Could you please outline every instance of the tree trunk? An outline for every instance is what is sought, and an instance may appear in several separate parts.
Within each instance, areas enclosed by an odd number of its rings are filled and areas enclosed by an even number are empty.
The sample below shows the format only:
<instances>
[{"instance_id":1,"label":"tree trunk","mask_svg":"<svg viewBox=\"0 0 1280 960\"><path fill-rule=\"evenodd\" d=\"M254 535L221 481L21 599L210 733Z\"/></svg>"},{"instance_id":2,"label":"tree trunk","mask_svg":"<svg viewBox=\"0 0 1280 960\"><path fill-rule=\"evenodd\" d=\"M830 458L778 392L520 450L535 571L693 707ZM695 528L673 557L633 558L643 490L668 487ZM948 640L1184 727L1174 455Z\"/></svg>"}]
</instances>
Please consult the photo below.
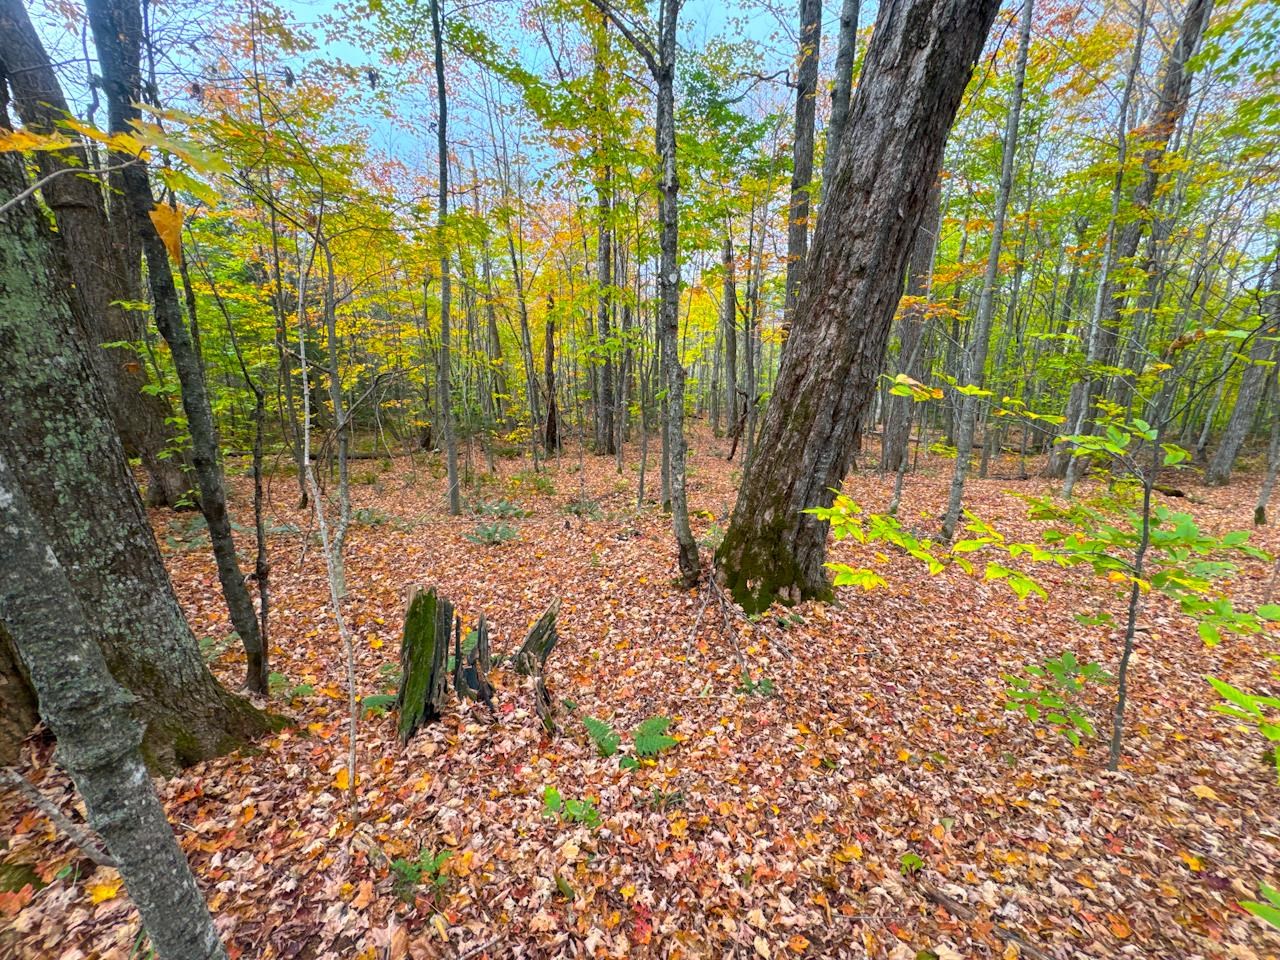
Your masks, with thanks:
<instances>
[{"instance_id":1,"label":"tree trunk","mask_svg":"<svg viewBox=\"0 0 1280 960\"><path fill-rule=\"evenodd\" d=\"M128 454L141 459L149 479L147 494L150 505L174 507L187 500L190 484L184 472L185 454L177 446L167 421L173 414L166 399L143 391L147 383L145 367L129 346L105 347L108 343L135 343L144 337L139 314L121 305L138 299L139 264L129 261L130 249L123 224L109 224L102 186L93 178L65 174L47 182L40 192L54 214L69 255L70 271L81 306L77 313L90 360L104 388L113 421ZM54 133L58 121L69 115L69 108L45 50L21 0L0 0L0 71L8 85L12 101L24 126L35 133ZM91 170L87 152L80 147L62 151L40 151L35 155L41 177L68 167Z\"/></svg>"},{"instance_id":2,"label":"tree trunk","mask_svg":"<svg viewBox=\"0 0 1280 960\"><path fill-rule=\"evenodd\" d=\"M0 443L33 505L81 603L94 612L108 668L137 698L134 711L144 728L143 750L149 762L163 770L218 755L268 729L267 718L246 702L224 690L210 674L175 597L120 444L76 329L69 295L72 285L62 254L34 205L27 201L0 216L0 419L8 425ZM23 188L21 165L15 154L0 155L0 197L11 197Z\"/></svg>"},{"instance_id":3,"label":"tree trunk","mask_svg":"<svg viewBox=\"0 0 1280 960\"><path fill-rule=\"evenodd\" d=\"M246 683L251 692L267 693L268 659L258 627L255 612L236 553L227 506L216 431L201 360L183 320L167 250L150 217L155 205L145 165L129 164L122 172L122 190L128 204L128 221L144 252L157 326L169 347L179 381L193 449L193 464L200 495L200 508L206 520L222 589L232 623L244 647L248 661ZM86 6L102 73L102 90L111 109L112 132L125 131L140 117L141 84L139 66L142 24L136 0L88 0Z\"/></svg>"},{"instance_id":4,"label":"tree trunk","mask_svg":"<svg viewBox=\"0 0 1280 960\"><path fill-rule=\"evenodd\" d=\"M142 918L153 948L163 960L213 960L227 957L203 898L151 785L140 748L143 733L129 711L130 697L112 677L85 609L93 606L81 600L5 453L0 453L0 615L27 669L39 699L41 714L58 739L58 756L85 802L88 823L103 839ZM80 559L73 554L64 558L69 565Z\"/></svg>"},{"instance_id":5,"label":"tree trunk","mask_svg":"<svg viewBox=\"0 0 1280 960\"><path fill-rule=\"evenodd\" d=\"M961 383L975 390L983 388L994 310L994 297L1009 201L1013 185L1020 117L1022 106L1034 0L1024 0L1022 11L1012 98L1007 115L1002 148L1002 169L995 204L991 241L965 371ZM963 493L971 459L971 451L978 418L979 396L973 392L962 394L956 432L957 453L949 493L948 504L941 531L942 541L950 541L960 517Z\"/></svg>"},{"instance_id":6,"label":"tree trunk","mask_svg":"<svg viewBox=\"0 0 1280 960\"><path fill-rule=\"evenodd\" d=\"M784 323L792 320L804 272L808 249L810 197L813 174L813 166L816 95L821 37L822 0L799 0L800 32L797 66L795 116L793 139L793 165L788 225L788 250L784 310Z\"/></svg>"},{"instance_id":7,"label":"tree trunk","mask_svg":"<svg viewBox=\"0 0 1280 960\"><path fill-rule=\"evenodd\" d=\"M432 26L437 103L438 202L438 237L441 253L440 263L441 279L440 289L441 329L438 389L438 405L446 463L448 490L448 507L450 515L457 516L462 512L458 476L457 446L453 421L451 397L450 340L451 280L449 246L446 232L449 205L447 124L448 105L445 81L441 18L438 0L430 0Z\"/></svg>"},{"instance_id":8,"label":"tree trunk","mask_svg":"<svg viewBox=\"0 0 1280 960\"><path fill-rule=\"evenodd\" d=\"M547 416L543 431L543 442L545 453L553 456L559 444L559 428L556 398L555 363L555 321L552 314L553 302L549 295L544 337L544 364L545 386L547 398Z\"/></svg>"},{"instance_id":9,"label":"tree trunk","mask_svg":"<svg viewBox=\"0 0 1280 960\"><path fill-rule=\"evenodd\" d=\"M1268 361L1275 361L1277 352L1276 332L1280 325L1280 249L1278 249L1271 273L1266 309L1267 313L1254 334L1250 347L1249 362L1242 372L1240 384L1227 426L1205 472L1204 483L1211 486L1224 485L1229 481L1236 457L1256 417L1268 375Z\"/></svg>"},{"instance_id":10,"label":"tree trunk","mask_svg":"<svg viewBox=\"0 0 1280 960\"><path fill-rule=\"evenodd\" d=\"M839 29L831 112L827 133L822 174L821 199L824 205L830 184L834 178L839 156L844 147L844 132L846 128L852 88L852 75L856 52L860 0L843 0L840 16Z\"/></svg>"},{"instance_id":11,"label":"tree trunk","mask_svg":"<svg viewBox=\"0 0 1280 960\"><path fill-rule=\"evenodd\" d=\"M905 294L914 301L903 309L898 323L899 335L898 370L917 381L923 374L923 343L927 317L927 297L934 256L941 225L941 186L936 181L926 201L926 208L913 242L908 268ZM881 472L902 473L909 458L908 449L915 402L912 398L890 395L884 425L881 449Z\"/></svg>"},{"instance_id":12,"label":"tree trunk","mask_svg":"<svg viewBox=\"0 0 1280 960\"><path fill-rule=\"evenodd\" d=\"M719 557L728 588L746 609L761 610L776 598L787 600L831 595L824 568L828 524L802 511L832 503L832 488L842 483L860 439L860 423L883 363L889 329L901 293L907 258L931 188L937 176L948 131L999 4L997 0L887 0L881 5L862 78L852 103L848 131L850 149L843 152L832 187L828 215L819 222L809 263L809 276L765 418L757 450L744 481Z\"/></svg>"}]
</instances>

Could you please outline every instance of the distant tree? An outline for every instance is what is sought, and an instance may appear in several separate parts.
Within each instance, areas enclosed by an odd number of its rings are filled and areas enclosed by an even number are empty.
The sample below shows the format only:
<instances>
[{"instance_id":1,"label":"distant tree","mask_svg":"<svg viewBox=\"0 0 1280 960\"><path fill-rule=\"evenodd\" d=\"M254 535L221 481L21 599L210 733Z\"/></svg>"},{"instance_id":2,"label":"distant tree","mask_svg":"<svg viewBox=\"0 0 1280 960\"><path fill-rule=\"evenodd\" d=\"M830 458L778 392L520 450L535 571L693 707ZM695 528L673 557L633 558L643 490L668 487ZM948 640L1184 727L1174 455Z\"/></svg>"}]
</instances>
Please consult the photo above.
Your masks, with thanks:
<instances>
[{"instance_id":1,"label":"distant tree","mask_svg":"<svg viewBox=\"0 0 1280 960\"><path fill-rule=\"evenodd\" d=\"M948 132L998 6L998 0L887 0L881 5L858 89L853 98L844 147L810 254L807 276L755 455L743 483L729 528L718 553L719 566L735 598L748 610L760 610L776 598L790 601L831 594L824 565L828 525L803 510L832 504L832 489L842 482L859 443L863 415L882 367L890 326L902 291L907 259L931 188L937 176Z\"/></svg>"}]
</instances>

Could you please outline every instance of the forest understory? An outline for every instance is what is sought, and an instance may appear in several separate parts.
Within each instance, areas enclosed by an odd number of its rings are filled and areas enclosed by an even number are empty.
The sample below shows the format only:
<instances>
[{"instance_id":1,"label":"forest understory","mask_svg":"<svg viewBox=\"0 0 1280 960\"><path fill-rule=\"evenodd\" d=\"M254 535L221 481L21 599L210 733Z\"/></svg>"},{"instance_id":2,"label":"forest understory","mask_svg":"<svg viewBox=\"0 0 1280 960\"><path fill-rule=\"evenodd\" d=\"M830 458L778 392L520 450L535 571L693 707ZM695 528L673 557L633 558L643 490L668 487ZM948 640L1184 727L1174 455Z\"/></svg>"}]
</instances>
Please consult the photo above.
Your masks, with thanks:
<instances>
[{"instance_id":1,"label":"forest understory","mask_svg":"<svg viewBox=\"0 0 1280 960\"><path fill-rule=\"evenodd\" d=\"M333 624L323 557L289 476L274 475L268 493L273 592L271 705L291 725L248 749L189 768L156 785L232 957L306 959L431 957L1020 957L1259 958L1280 955L1280 937L1238 906L1280 859L1276 773L1255 737L1239 734L1202 678L1210 673L1244 689L1265 688L1267 632L1205 647L1191 622L1150 599L1131 672L1127 741L1120 773L1106 773L1107 687L1091 706L1100 735L1076 747L1003 708L1005 675L1071 649L1108 667L1118 658L1119 637L1071 616L1096 606L1096 580L1077 568L1043 575L1052 604L951 569L933 578L894 550L835 543L830 560L874 567L889 584L878 591L838 588L836 600L725 618L715 591L680 589L667 518L655 503L635 509L636 460L631 447L621 476L612 459L569 451L536 476L520 461L499 461L496 476L479 468L467 502L518 506L499 544L475 542L492 517L446 516L438 460L357 461L353 469L354 524L347 539L348 618L355 635L358 694L366 701L358 743L358 820L346 806L346 666ZM1 870L38 878L26 895L0 894L0 954L80 960L137 957L141 925L115 871L94 865L16 794L0 795ZM511 654L543 610L560 599L559 641L546 667L559 733L544 734L527 684L503 663L492 672L495 708L452 700L444 717L401 748L385 695L394 692L406 588L435 585L471 627L483 612L492 626L494 654ZM224 685L242 683L245 656L231 635L208 544L191 515L152 511L151 518L184 609ZM688 486L692 521L705 557L727 523L739 478L724 440L693 431ZM1018 478L1017 458L999 458L966 495L970 510L1011 536L1033 536L1020 494L1050 494L1049 481ZM1170 502L1212 532L1250 528L1258 476L1246 465L1225 488L1206 488L1180 475L1187 496ZM604 719L624 737L650 716L670 717L676 745L628 770L596 748L581 718ZM902 523L932 534L945 507L952 460L927 456L904 483ZM79 803L45 740L27 741L20 771L66 811ZM1227 593L1243 607L1272 601L1276 579L1270 562L1246 561ZM852 474L844 490L871 510L883 510L892 483L869 471ZM251 487L244 477L228 477L235 520L251 528ZM1280 552L1277 529L1260 527L1250 542ZM406 879L400 863L448 858ZM551 813L548 786L565 802Z\"/></svg>"}]
</instances>

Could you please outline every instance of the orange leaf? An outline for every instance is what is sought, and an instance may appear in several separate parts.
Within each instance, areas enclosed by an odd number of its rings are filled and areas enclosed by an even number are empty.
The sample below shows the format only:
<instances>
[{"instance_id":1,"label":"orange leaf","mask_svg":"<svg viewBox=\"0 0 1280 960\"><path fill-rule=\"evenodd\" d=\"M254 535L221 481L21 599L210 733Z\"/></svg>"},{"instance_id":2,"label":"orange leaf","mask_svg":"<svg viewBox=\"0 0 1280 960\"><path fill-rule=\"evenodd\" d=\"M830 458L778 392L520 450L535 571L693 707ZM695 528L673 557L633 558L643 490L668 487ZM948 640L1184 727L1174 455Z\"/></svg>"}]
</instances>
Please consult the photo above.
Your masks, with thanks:
<instances>
[{"instance_id":1,"label":"orange leaf","mask_svg":"<svg viewBox=\"0 0 1280 960\"><path fill-rule=\"evenodd\" d=\"M183 222L183 215L181 207L174 208L164 204L157 204L150 212L150 218L157 232L164 243L170 257L176 261L181 258L181 237Z\"/></svg>"}]
</instances>

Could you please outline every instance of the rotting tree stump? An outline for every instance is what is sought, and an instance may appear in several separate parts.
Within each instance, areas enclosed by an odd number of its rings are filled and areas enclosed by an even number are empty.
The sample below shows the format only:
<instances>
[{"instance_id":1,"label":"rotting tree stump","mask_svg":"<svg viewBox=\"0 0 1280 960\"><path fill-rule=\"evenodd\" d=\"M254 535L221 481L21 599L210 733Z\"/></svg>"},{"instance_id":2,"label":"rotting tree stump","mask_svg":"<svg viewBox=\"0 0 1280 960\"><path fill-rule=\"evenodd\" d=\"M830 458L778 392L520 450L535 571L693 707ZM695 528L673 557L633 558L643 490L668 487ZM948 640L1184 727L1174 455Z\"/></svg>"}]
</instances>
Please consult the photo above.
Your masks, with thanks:
<instances>
[{"instance_id":1,"label":"rotting tree stump","mask_svg":"<svg viewBox=\"0 0 1280 960\"><path fill-rule=\"evenodd\" d=\"M405 621L401 649L401 676L396 705L399 713L398 734L402 743L407 743L421 726L439 718L443 709L448 689L447 659L451 636L456 628L453 605L438 595L434 588L424 591L416 587L412 589Z\"/></svg>"},{"instance_id":2,"label":"rotting tree stump","mask_svg":"<svg viewBox=\"0 0 1280 960\"><path fill-rule=\"evenodd\" d=\"M547 658L558 641L556 625L560 602L557 598L548 608L535 625L513 659L513 667L520 674L532 678L536 711L547 733L555 733L554 704L545 683L544 675Z\"/></svg>"}]
</instances>

